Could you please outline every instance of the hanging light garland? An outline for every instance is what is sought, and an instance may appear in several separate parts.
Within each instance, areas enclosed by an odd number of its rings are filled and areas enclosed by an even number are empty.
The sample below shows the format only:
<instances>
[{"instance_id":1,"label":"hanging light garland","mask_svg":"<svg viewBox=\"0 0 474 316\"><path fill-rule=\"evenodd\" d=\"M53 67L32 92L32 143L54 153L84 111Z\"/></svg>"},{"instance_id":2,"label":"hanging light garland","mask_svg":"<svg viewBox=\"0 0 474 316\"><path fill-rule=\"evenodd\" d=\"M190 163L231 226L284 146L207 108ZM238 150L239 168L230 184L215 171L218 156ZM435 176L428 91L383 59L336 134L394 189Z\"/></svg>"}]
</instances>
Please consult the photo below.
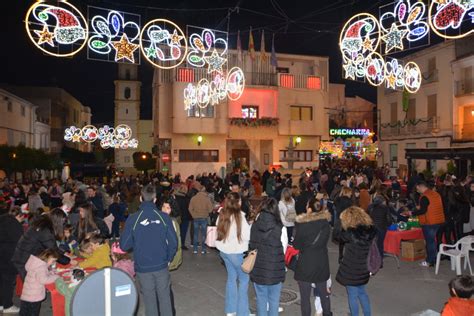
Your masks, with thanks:
<instances>
[{"instance_id":1,"label":"hanging light garland","mask_svg":"<svg viewBox=\"0 0 474 316\"><path fill-rule=\"evenodd\" d=\"M87 143L92 143L99 139L100 143L100 146L105 149L111 148L120 149L129 149L138 147L138 139L132 138L132 130L127 124L121 124L114 128L107 125L105 125L99 129L93 125L87 125L82 128L79 128L75 126L71 126L65 129L64 140L70 142L81 142L81 140Z\"/></svg>"}]
</instances>

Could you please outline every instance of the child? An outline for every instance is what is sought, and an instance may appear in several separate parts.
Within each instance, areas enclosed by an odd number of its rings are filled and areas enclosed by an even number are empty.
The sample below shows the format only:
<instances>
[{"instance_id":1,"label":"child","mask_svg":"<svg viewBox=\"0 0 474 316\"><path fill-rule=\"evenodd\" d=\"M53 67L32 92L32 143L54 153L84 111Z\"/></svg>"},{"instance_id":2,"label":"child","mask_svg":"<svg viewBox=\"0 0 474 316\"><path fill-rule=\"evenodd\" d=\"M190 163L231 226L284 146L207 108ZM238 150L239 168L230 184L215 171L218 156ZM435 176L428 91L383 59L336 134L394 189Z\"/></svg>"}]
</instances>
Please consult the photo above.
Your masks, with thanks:
<instances>
[{"instance_id":1,"label":"child","mask_svg":"<svg viewBox=\"0 0 474 316\"><path fill-rule=\"evenodd\" d=\"M62 278L58 278L55 283L56 288L58 292L62 294L65 298L65 315L68 316L70 315L70 305L71 299L77 285L85 278L85 274L84 270L78 269L74 269L72 272L72 282L69 284L65 282Z\"/></svg>"},{"instance_id":2,"label":"child","mask_svg":"<svg viewBox=\"0 0 474 316\"><path fill-rule=\"evenodd\" d=\"M474 300L470 298L474 295L474 278L466 275L467 276L458 276L449 282L449 287L451 296L445 306L442 312L442 316L455 316L474 315Z\"/></svg>"},{"instance_id":3,"label":"child","mask_svg":"<svg viewBox=\"0 0 474 316\"><path fill-rule=\"evenodd\" d=\"M64 239L60 242L58 246L60 250L65 252L66 253L74 253L77 248L78 248L78 244L73 234L73 226L69 224L68 224L64 226Z\"/></svg>"},{"instance_id":4,"label":"child","mask_svg":"<svg viewBox=\"0 0 474 316\"><path fill-rule=\"evenodd\" d=\"M46 249L38 256L29 255L30 256L25 266L27 273L25 279L21 296L20 315L23 316L35 316L40 314L41 303L46 298L45 286L46 284L53 283L59 276L51 272L49 269L61 255L54 249Z\"/></svg>"},{"instance_id":5,"label":"child","mask_svg":"<svg viewBox=\"0 0 474 316\"><path fill-rule=\"evenodd\" d=\"M112 263L110 257L110 247L104 238L97 235L93 235L89 238L84 240L81 244L81 251L89 256L83 261L79 263L79 267L84 268L92 268L99 269L112 266Z\"/></svg>"},{"instance_id":6,"label":"child","mask_svg":"<svg viewBox=\"0 0 474 316\"><path fill-rule=\"evenodd\" d=\"M117 268L127 273L133 278L135 277L134 263L131 259L131 258L130 254L122 250L118 242L114 242L112 245L112 255L113 267Z\"/></svg>"}]
</instances>

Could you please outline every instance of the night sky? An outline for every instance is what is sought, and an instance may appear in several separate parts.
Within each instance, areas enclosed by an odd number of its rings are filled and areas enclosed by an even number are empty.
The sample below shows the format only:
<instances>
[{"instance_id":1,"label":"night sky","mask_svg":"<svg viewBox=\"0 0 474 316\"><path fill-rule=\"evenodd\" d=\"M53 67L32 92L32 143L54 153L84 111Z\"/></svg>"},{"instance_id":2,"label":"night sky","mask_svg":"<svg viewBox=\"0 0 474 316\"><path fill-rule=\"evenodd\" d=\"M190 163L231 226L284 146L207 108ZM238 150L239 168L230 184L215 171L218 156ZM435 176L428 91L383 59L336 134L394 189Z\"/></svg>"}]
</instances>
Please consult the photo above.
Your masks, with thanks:
<instances>
[{"instance_id":1,"label":"night sky","mask_svg":"<svg viewBox=\"0 0 474 316\"><path fill-rule=\"evenodd\" d=\"M277 53L288 53L330 56L330 83L347 83L346 91L348 95L358 95L375 103L377 90L366 84L343 80L341 74L341 58L338 46L339 32L345 21L354 14L361 12L370 12L377 15L379 5L392 1L383 1L315 0L311 1L253 0L214 0L192 1L176 0L172 1L130 0L111 1L107 0L70 0L83 14L87 16L87 5L117 9L141 15L142 25L154 18L165 18L173 20L184 30L187 24L227 31L227 22L228 8L240 7L231 13L229 28L229 47L235 49L237 29L241 31L243 49L247 49L249 27L252 26L256 49L260 48L260 30L265 29L267 53L271 48L271 36L275 33L275 48ZM28 8L34 1L16 0L3 2L2 32L2 65L0 73L0 83L54 86L64 88L84 104L92 108L94 123L113 123L114 80L117 76L117 64L112 63L88 60L86 47L72 58L58 58L45 55L31 43L25 31L24 20ZM139 72L142 83L142 119L151 119L151 89L153 68L143 57Z\"/></svg>"}]
</instances>

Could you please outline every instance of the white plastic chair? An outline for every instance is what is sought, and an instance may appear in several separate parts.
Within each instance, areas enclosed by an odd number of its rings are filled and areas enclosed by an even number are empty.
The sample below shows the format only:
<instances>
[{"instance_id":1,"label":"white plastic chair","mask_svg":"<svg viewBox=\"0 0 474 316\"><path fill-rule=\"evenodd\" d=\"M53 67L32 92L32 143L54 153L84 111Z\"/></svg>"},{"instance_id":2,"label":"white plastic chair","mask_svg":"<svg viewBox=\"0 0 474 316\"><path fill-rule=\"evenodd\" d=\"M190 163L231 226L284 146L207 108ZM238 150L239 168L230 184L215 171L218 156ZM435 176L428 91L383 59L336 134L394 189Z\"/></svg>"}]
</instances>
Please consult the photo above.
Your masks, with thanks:
<instances>
[{"instance_id":1,"label":"white plastic chair","mask_svg":"<svg viewBox=\"0 0 474 316\"><path fill-rule=\"evenodd\" d=\"M451 263L451 270L456 270L457 275L462 275L461 266L461 261L463 257L465 259L464 266L465 270L467 265L472 276L473 274L469 258L469 252L474 250L473 244L474 242L474 236L466 236L459 240L456 244L452 245L444 244L440 244L439 249L437 256L435 274L438 274L441 255L445 255L450 257Z\"/></svg>"}]
</instances>

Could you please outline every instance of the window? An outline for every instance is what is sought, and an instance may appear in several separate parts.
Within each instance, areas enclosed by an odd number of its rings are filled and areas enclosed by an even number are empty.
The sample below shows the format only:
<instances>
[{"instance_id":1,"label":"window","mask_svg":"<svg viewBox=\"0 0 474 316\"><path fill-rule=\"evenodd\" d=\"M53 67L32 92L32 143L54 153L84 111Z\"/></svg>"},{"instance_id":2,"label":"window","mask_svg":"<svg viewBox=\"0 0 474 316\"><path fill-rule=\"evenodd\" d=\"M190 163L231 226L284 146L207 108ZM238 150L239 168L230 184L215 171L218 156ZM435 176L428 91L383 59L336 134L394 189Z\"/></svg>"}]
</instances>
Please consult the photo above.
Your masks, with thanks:
<instances>
[{"instance_id":1,"label":"window","mask_svg":"<svg viewBox=\"0 0 474 316\"><path fill-rule=\"evenodd\" d=\"M199 106L195 105L193 107L192 105L188 111L188 117L205 118L214 118L215 106L208 105L206 108L200 108Z\"/></svg>"},{"instance_id":2,"label":"window","mask_svg":"<svg viewBox=\"0 0 474 316\"><path fill-rule=\"evenodd\" d=\"M435 174L437 170L437 164L436 160L427 160L426 170L431 170L432 173ZM437 148L437 142L426 142L426 148Z\"/></svg>"},{"instance_id":3,"label":"window","mask_svg":"<svg viewBox=\"0 0 474 316\"><path fill-rule=\"evenodd\" d=\"M27 115L25 113L26 111L25 106L22 105L21 108L21 115L23 116Z\"/></svg>"},{"instance_id":4,"label":"window","mask_svg":"<svg viewBox=\"0 0 474 316\"><path fill-rule=\"evenodd\" d=\"M416 99L412 98L414 99L409 99L409 102L407 114L407 119L415 119L416 117Z\"/></svg>"},{"instance_id":5,"label":"window","mask_svg":"<svg viewBox=\"0 0 474 316\"><path fill-rule=\"evenodd\" d=\"M398 144L391 144L389 145L390 157L390 167L393 168L397 168L398 166Z\"/></svg>"},{"instance_id":6,"label":"window","mask_svg":"<svg viewBox=\"0 0 474 316\"><path fill-rule=\"evenodd\" d=\"M13 110L13 105L11 101L8 101L7 106L7 108L8 112L12 112Z\"/></svg>"},{"instance_id":7,"label":"window","mask_svg":"<svg viewBox=\"0 0 474 316\"><path fill-rule=\"evenodd\" d=\"M391 115L390 119L390 123L396 123L398 120L398 115L397 102L392 102L394 103L390 103L390 115Z\"/></svg>"},{"instance_id":8,"label":"window","mask_svg":"<svg viewBox=\"0 0 474 316\"><path fill-rule=\"evenodd\" d=\"M432 57L428 59L428 71L430 74L434 72L436 69L436 57Z\"/></svg>"},{"instance_id":9,"label":"window","mask_svg":"<svg viewBox=\"0 0 474 316\"><path fill-rule=\"evenodd\" d=\"M26 145L26 134L25 133L21 133L21 141L20 142L25 145Z\"/></svg>"},{"instance_id":10,"label":"window","mask_svg":"<svg viewBox=\"0 0 474 316\"><path fill-rule=\"evenodd\" d=\"M428 111L428 118L435 117L437 116L437 96L438 95L435 94L427 96Z\"/></svg>"},{"instance_id":11,"label":"window","mask_svg":"<svg viewBox=\"0 0 474 316\"><path fill-rule=\"evenodd\" d=\"M290 106L290 118L291 120L312 121L313 119L313 110L312 106Z\"/></svg>"},{"instance_id":12,"label":"window","mask_svg":"<svg viewBox=\"0 0 474 316\"><path fill-rule=\"evenodd\" d=\"M177 77L177 81L182 82L193 82L194 80L194 69L190 68L179 68L178 70Z\"/></svg>"},{"instance_id":13,"label":"window","mask_svg":"<svg viewBox=\"0 0 474 316\"><path fill-rule=\"evenodd\" d=\"M125 114L127 114L128 116L129 111L127 107L125 110Z\"/></svg>"},{"instance_id":14,"label":"window","mask_svg":"<svg viewBox=\"0 0 474 316\"><path fill-rule=\"evenodd\" d=\"M179 161L182 162L218 162L219 160L219 151L217 150L179 150Z\"/></svg>"},{"instance_id":15,"label":"window","mask_svg":"<svg viewBox=\"0 0 474 316\"><path fill-rule=\"evenodd\" d=\"M124 156L124 163L128 163L126 164L130 163L130 156Z\"/></svg>"},{"instance_id":16,"label":"window","mask_svg":"<svg viewBox=\"0 0 474 316\"><path fill-rule=\"evenodd\" d=\"M293 155L299 159L299 161L309 162L313 160L313 151L311 150L295 150ZM288 157L288 151L286 150L280 150L280 160L281 160Z\"/></svg>"},{"instance_id":17,"label":"window","mask_svg":"<svg viewBox=\"0 0 474 316\"><path fill-rule=\"evenodd\" d=\"M131 95L131 89L128 87L127 86L124 90L124 95L125 99L130 99Z\"/></svg>"},{"instance_id":18,"label":"window","mask_svg":"<svg viewBox=\"0 0 474 316\"><path fill-rule=\"evenodd\" d=\"M258 106L248 106L244 105L243 107L242 105L242 118L250 118L254 119L259 118L259 115Z\"/></svg>"},{"instance_id":19,"label":"window","mask_svg":"<svg viewBox=\"0 0 474 316\"><path fill-rule=\"evenodd\" d=\"M287 67L277 67L276 69L277 73L289 73L289 68Z\"/></svg>"}]
</instances>

